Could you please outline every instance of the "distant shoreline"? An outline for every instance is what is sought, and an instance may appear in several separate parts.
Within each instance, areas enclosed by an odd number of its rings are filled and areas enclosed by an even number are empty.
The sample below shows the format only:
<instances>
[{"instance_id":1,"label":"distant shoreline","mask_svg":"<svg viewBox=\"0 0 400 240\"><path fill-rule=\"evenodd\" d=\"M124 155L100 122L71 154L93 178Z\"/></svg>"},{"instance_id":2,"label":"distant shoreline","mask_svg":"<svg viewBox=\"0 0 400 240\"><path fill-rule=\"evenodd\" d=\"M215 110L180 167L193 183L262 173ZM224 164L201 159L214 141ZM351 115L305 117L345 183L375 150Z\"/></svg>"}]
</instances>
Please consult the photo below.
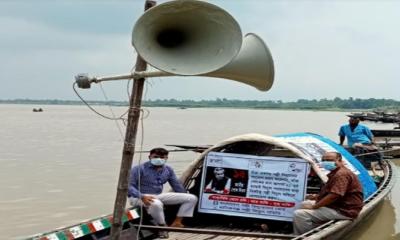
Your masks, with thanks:
<instances>
[{"instance_id":1,"label":"distant shoreline","mask_svg":"<svg viewBox=\"0 0 400 240\"><path fill-rule=\"evenodd\" d=\"M168 107L184 109L187 108L220 108L274 110L300 110L323 111L368 111L372 110L389 111L400 111L400 102L392 99L352 99L354 98L344 99L336 98L331 100L326 99L316 100L308 100L302 99L292 102L288 102L267 100L263 101L257 100L230 100L226 99L206 100L178 100L174 99L164 100L151 100L143 101L143 107ZM12 100L0 100L0 104L18 104L41 105L85 105L82 101L76 100L43 100L21 99L16 99ZM129 102L119 101L87 101L87 104L101 106L128 106Z\"/></svg>"}]
</instances>

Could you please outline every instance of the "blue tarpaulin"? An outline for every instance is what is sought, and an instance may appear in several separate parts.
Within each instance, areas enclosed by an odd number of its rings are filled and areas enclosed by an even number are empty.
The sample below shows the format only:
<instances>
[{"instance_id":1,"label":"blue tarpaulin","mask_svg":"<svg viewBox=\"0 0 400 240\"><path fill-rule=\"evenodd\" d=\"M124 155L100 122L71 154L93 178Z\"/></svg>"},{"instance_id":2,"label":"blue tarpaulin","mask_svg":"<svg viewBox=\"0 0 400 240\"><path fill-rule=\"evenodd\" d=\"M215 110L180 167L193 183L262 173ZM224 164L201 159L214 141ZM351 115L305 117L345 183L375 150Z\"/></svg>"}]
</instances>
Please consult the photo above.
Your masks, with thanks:
<instances>
[{"instance_id":1,"label":"blue tarpaulin","mask_svg":"<svg viewBox=\"0 0 400 240\"><path fill-rule=\"evenodd\" d=\"M356 173L363 187L364 199L368 198L372 194L377 190L376 185L372 178L368 173L364 166L352 155L344 148L342 146L327 138L316 134L310 133L295 133L289 134L279 135L275 136L295 146L312 159L317 163L321 161L321 157L324 152L335 151L341 153L348 166L352 171Z\"/></svg>"}]
</instances>

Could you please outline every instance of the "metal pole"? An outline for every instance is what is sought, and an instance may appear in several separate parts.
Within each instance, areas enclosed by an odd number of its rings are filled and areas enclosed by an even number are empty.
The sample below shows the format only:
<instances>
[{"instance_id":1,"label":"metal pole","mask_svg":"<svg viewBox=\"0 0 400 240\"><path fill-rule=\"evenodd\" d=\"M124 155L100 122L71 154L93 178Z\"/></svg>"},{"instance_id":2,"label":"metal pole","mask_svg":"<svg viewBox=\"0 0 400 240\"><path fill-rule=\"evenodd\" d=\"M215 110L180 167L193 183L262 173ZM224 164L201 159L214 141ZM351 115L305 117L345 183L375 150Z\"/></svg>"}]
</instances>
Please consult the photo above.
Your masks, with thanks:
<instances>
[{"instance_id":1,"label":"metal pole","mask_svg":"<svg viewBox=\"0 0 400 240\"><path fill-rule=\"evenodd\" d=\"M118 185L114 208L113 219L111 229L110 238L113 240L118 240L122 229L122 217L125 210L128 188L128 181L133 158L134 154L136 137L140 113L144 83L145 79L143 78L134 78L134 82L132 90L132 94L130 100L130 108L128 114L128 121L126 129L125 139L121 163ZM147 64L138 54L137 58L135 71L145 71L147 67ZM145 5L145 11L156 5L156 1L146 0Z\"/></svg>"},{"instance_id":2,"label":"metal pole","mask_svg":"<svg viewBox=\"0 0 400 240\"><path fill-rule=\"evenodd\" d=\"M111 76L95 77L90 79L91 81L96 83L105 81L109 81L125 79L140 78L160 77L167 76L176 76L176 74L164 72L165 71L154 71L150 72L142 71L135 71L135 72L128 74ZM181 76L186 76L184 75L178 75Z\"/></svg>"}]
</instances>

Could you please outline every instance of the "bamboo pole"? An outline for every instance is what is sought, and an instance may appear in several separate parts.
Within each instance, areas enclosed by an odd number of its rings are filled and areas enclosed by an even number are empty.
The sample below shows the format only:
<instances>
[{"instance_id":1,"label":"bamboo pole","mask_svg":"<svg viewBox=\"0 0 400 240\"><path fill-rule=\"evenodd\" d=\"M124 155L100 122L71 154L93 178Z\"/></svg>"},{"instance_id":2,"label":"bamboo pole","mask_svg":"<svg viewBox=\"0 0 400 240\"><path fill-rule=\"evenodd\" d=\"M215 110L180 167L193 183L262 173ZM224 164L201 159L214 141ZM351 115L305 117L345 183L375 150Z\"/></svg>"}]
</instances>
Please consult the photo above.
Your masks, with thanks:
<instances>
[{"instance_id":1,"label":"bamboo pole","mask_svg":"<svg viewBox=\"0 0 400 240\"><path fill-rule=\"evenodd\" d=\"M122 217L125 210L128 188L130 171L133 159L137 132L141 106L145 78L134 78L134 82L130 99L130 108L128 112L128 121L126 129L125 139L121 163L118 185L114 208L110 237L113 240L118 240L122 229ZM138 54L136 61L135 71L145 71L147 68L147 64ZM150 0L146 0L145 5L145 11L156 5L156 1Z\"/></svg>"}]
</instances>

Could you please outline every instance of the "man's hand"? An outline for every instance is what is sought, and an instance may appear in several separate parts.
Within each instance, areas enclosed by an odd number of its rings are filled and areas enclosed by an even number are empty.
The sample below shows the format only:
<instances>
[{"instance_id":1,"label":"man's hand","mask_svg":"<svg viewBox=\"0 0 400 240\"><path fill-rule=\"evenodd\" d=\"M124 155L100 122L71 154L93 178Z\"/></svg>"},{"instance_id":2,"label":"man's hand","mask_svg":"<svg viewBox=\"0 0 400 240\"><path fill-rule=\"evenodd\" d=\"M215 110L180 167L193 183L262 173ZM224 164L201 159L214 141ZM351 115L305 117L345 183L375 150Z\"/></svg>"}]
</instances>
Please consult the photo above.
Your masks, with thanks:
<instances>
[{"instance_id":1,"label":"man's hand","mask_svg":"<svg viewBox=\"0 0 400 240\"><path fill-rule=\"evenodd\" d=\"M145 206L147 206L151 204L155 198L154 196L147 195L143 195L141 199Z\"/></svg>"},{"instance_id":2,"label":"man's hand","mask_svg":"<svg viewBox=\"0 0 400 240\"><path fill-rule=\"evenodd\" d=\"M318 198L318 194L307 194L306 197L307 200L316 200Z\"/></svg>"},{"instance_id":3,"label":"man's hand","mask_svg":"<svg viewBox=\"0 0 400 240\"><path fill-rule=\"evenodd\" d=\"M301 209L314 209L314 204L309 202L305 202L307 203L303 203L301 207Z\"/></svg>"}]
</instances>

